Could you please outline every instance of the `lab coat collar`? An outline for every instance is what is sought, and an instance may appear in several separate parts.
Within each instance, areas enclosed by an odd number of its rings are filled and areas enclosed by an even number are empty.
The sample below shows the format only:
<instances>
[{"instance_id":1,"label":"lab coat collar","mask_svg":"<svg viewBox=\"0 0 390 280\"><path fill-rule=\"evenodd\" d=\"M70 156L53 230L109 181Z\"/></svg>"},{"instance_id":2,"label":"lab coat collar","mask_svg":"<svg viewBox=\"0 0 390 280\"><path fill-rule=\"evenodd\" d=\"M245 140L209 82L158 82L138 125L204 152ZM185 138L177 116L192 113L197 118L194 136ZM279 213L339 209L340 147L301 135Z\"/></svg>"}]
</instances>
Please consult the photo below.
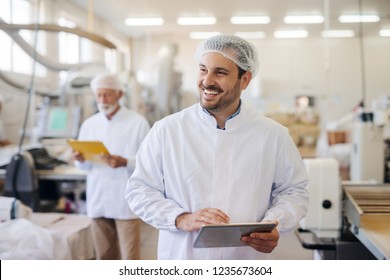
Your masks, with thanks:
<instances>
[{"instance_id":1,"label":"lab coat collar","mask_svg":"<svg viewBox=\"0 0 390 280\"><path fill-rule=\"evenodd\" d=\"M113 121L120 119L121 119L121 118L125 113L125 109L124 107L120 105L120 107L118 111L112 116L111 120L108 119L104 113L100 112L101 117L108 122Z\"/></svg>"},{"instance_id":2,"label":"lab coat collar","mask_svg":"<svg viewBox=\"0 0 390 280\"><path fill-rule=\"evenodd\" d=\"M230 130L239 125L245 118L247 114L247 108L241 99L241 103L238 114L233 114L233 116L228 118L225 124L225 130ZM203 109L203 108L199 102L198 104L198 115L202 121L205 125L213 127L217 130L217 124L216 120L210 113Z\"/></svg>"}]
</instances>

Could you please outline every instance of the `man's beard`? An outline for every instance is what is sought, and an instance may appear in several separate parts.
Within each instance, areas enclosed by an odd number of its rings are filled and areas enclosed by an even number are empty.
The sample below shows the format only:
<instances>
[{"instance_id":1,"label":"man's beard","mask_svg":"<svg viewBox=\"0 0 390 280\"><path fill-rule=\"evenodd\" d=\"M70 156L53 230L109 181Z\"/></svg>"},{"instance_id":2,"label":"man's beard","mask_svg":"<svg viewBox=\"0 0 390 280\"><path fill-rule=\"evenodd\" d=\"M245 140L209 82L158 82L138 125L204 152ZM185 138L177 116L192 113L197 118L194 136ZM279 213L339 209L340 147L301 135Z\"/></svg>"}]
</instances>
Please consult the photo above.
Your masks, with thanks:
<instances>
[{"instance_id":1,"label":"man's beard","mask_svg":"<svg viewBox=\"0 0 390 280\"><path fill-rule=\"evenodd\" d=\"M97 105L99 112L100 112L106 115L110 115L112 113L117 109L117 105L115 104L108 104L98 103Z\"/></svg>"},{"instance_id":2,"label":"man's beard","mask_svg":"<svg viewBox=\"0 0 390 280\"><path fill-rule=\"evenodd\" d=\"M208 111L217 113L223 110L232 104L240 95L240 85L238 80L236 84L235 84L234 88L227 92L222 92L222 89L218 87L212 86L208 87L204 87L205 89L218 91L223 93L219 93L225 95L225 97L221 98L218 102L213 104L209 104L200 97L200 102L202 107Z\"/></svg>"}]
</instances>

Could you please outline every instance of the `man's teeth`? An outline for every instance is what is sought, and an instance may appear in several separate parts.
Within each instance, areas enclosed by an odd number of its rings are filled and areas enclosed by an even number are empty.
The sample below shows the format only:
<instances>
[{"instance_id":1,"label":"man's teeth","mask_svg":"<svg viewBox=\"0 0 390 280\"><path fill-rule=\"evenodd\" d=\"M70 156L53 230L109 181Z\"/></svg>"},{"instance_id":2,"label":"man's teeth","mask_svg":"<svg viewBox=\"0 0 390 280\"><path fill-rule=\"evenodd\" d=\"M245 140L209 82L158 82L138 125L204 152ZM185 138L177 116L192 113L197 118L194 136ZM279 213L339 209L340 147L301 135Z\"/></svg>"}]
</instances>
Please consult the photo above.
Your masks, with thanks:
<instances>
[{"instance_id":1,"label":"man's teeth","mask_svg":"<svg viewBox=\"0 0 390 280\"><path fill-rule=\"evenodd\" d=\"M220 92L216 91L213 91L205 90L205 93L208 95L216 95Z\"/></svg>"}]
</instances>

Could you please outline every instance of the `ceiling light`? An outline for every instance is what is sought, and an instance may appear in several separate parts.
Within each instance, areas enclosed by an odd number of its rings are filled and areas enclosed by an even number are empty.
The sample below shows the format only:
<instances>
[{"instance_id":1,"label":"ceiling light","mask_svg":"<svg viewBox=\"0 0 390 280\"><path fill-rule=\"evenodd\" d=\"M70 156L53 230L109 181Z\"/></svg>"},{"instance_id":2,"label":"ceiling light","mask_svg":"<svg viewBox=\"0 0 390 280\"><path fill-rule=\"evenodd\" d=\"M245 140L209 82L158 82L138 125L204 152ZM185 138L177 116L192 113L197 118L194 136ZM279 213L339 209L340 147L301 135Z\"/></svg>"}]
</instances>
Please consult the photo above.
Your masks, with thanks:
<instances>
[{"instance_id":1,"label":"ceiling light","mask_svg":"<svg viewBox=\"0 0 390 280\"><path fill-rule=\"evenodd\" d=\"M217 21L215 17L180 17L177 19L177 23L180 25L212 25L216 23Z\"/></svg>"},{"instance_id":2,"label":"ceiling light","mask_svg":"<svg viewBox=\"0 0 390 280\"><path fill-rule=\"evenodd\" d=\"M354 35L355 35L353 30L326 30L321 33L322 37L327 38L331 38L350 37L354 37Z\"/></svg>"},{"instance_id":3,"label":"ceiling light","mask_svg":"<svg viewBox=\"0 0 390 280\"><path fill-rule=\"evenodd\" d=\"M382 29L379 31L379 35L383 37L389 37L390 35L390 29Z\"/></svg>"},{"instance_id":4,"label":"ceiling light","mask_svg":"<svg viewBox=\"0 0 390 280\"><path fill-rule=\"evenodd\" d=\"M288 24L299 24L303 23L306 24L310 24L323 23L324 21L324 17L321 15L307 15L305 16L288 16L284 17L284 22Z\"/></svg>"},{"instance_id":5,"label":"ceiling light","mask_svg":"<svg viewBox=\"0 0 390 280\"><path fill-rule=\"evenodd\" d=\"M367 22L378 22L380 19L378 15L343 15L339 17L339 21L343 23L350 23Z\"/></svg>"},{"instance_id":6,"label":"ceiling light","mask_svg":"<svg viewBox=\"0 0 390 280\"><path fill-rule=\"evenodd\" d=\"M230 22L233 24L266 24L270 23L270 17L266 16L233 16L235 17L231 17Z\"/></svg>"},{"instance_id":7,"label":"ceiling light","mask_svg":"<svg viewBox=\"0 0 390 280\"><path fill-rule=\"evenodd\" d=\"M234 35L245 39L262 39L266 37L266 36L265 32L257 31L259 32L235 32Z\"/></svg>"},{"instance_id":8,"label":"ceiling light","mask_svg":"<svg viewBox=\"0 0 390 280\"><path fill-rule=\"evenodd\" d=\"M308 37L308 31L304 30L280 30L274 32L274 37L277 38L304 38Z\"/></svg>"},{"instance_id":9,"label":"ceiling light","mask_svg":"<svg viewBox=\"0 0 390 280\"><path fill-rule=\"evenodd\" d=\"M192 39L205 39L209 38L213 36L219 35L222 33L218 32L191 32L189 36Z\"/></svg>"},{"instance_id":10,"label":"ceiling light","mask_svg":"<svg viewBox=\"0 0 390 280\"><path fill-rule=\"evenodd\" d=\"M125 20L125 24L129 26L158 26L163 24L164 22L165 21L161 18L157 17L153 18L128 18Z\"/></svg>"}]
</instances>

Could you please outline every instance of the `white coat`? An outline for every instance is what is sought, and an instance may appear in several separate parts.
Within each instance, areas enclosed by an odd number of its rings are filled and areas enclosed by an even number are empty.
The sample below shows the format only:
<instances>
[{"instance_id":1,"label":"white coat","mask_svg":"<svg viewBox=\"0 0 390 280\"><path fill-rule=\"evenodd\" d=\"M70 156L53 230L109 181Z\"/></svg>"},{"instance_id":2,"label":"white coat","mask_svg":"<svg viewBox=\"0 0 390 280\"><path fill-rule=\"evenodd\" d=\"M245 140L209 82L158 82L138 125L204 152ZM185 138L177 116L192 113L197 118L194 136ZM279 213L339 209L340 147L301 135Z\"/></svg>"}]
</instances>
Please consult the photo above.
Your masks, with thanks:
<instances>
[{"instance_id":1,"label":"white coat","mask_svg":"<svg viewBox=\"0 0 390 280\"><path fill-rule=\"evenodd\" d=\"M286 128L281 125L242 105L240 113L226 122L225 130L217 129L216 120L204 111L198 103L186 109L156 122L140 148L136 160L136 168L126 187L126 198L133 211L148 223L159 229L158 259L259 259L268 258L267 254L262 254L247 246L231 248L193 249L193 245L197 232L190 233L178 230L175 226L175 220L178 215L185 212L193 212L206 207L219 208L230 217L230 222L252 222L266 220L279 220L278 230L285 231L293 229L306 212L308 200L307 184L308 177L300 155Z\"/></svg>"},{"instance_id":2,"label":"white coat","mask_svg":"<svg viewBox=\"0 0 390 280\"><path fill-rule=\"evenodd\" d=\"M102 217L116 219L135 219L137 217L130 209L124 197L126 182L134 170L135 166L135 157L137 150L150 128L146 119L137 113L122 107L109 121L103 113L98 113L88 118L81 126L78 139L88 141L96 140L103 142L111 154L121 156L127 159L128 162L126 167L112 168L104 163L95 163L90 161L80 162L76 161L75 165L80 168L88 171L87 175L86 190L86 205L87 215L93 218Z\"/></svg>"}]
</instances>

